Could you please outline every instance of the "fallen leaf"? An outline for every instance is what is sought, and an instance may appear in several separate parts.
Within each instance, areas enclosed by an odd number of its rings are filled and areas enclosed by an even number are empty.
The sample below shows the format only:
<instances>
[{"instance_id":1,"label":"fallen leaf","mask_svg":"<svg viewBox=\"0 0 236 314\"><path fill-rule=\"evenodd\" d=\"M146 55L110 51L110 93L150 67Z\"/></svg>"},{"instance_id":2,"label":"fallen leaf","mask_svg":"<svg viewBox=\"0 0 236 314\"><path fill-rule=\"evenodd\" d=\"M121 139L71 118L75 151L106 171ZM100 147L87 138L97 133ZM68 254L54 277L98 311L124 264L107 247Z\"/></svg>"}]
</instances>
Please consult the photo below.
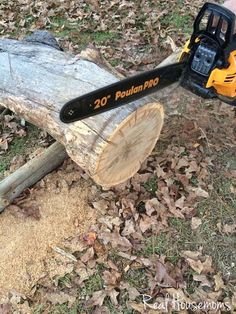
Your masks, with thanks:
<instances>
[{"instance_id":1,"label":"fallen leaf","mask_svg":"<svg viewBox=\"0 0 236 314\"><path fill-rule=\"evenodd\" d=\"M112 232L104 232L99 235L99 237L104 243L104 245L108 245L106 244L111 243L112 247L115 248L120 247L120 249L125 250L129 250L132 246L129 240L125 237L123 237L120 235L118 230L116 230Z\"/></svg>"},{"instance_id":2,"label":"fallen leaf","mask_svg":"<svg viewBox=\"0 0 236 314\"><path fill-rule=\"evenodd\" d=\"M232 234L236 233L236 224L232 224L230 225L227 224L223 225L223 227L222 232L228 234Z\"/></svg>"},{"instance_id":3,"label":"fallen leaf","mask_svg":"<svg viewBox=\"0 0 236 314\"><path fill-rule=\"evenodd\" d=\"M97 236L96 232L87 232L89 233L85 234L83 238L85 242L89 245L93 245L97 237Z\"/></svg>"},{"instance_id":4,"label":"fallen leaf","mask_svg":"<svg viewBox=\"0 0 236 314\"><path fill-rule=\"evenodd\" d=\"M166 268L165 267L161 262L157 261L156 270L155 279L159 285L162 285L170 287L176 287L176 281L171 277L170 276L167 272Z\"/></svg>"},{"instance_id":5,"label":"fallen leaf","mask_svg":"<svg viewBox=\"0 0 236 314\"><path fill-rule=\"evenodd\" d=\"M12 312L12 308L11 304L7 303L5 304L0 304L0 314L11 314L13 311Z\"/></svg>"},{"instance_id":6,"label":"fallen leaf","mask_svg":"<svg viewBox=\"0 0 236 314\"><path fill-rule=\"evenodd\" d=\"M132 301L136 299L136 298L140 296L140 292L134 287L130 286L129 287L127 290L129 295L129 299Z\"/></svg>"},{"instance_id":7,"label":"fallen leaf","mask_svg":"<svg viewBox=\"0 0 236 314\"><path fill-rule=\"evenodd\" d=\"M94 208L102 213L107 211L109 203L108 201L104 200L100 200L96 202L93 202L92 204Z\"/></svg>"},{"instance_id":8,"label":"fallen leaf","mask_svg":"<svg viewBox=\"0 0 236 314\"><path fill-rule=\"evenodd\" d=\"M186 260L192 269L198 273L199 274L201 274L204 268L203 263L199 260L194 260L190 258L186 258Z\"/></svg>"},{"instance_id":9,"label":"fallen leaf","mask_svg":"<svg viewBox=\"0 0 236 314\"><path fill-rule=\"evenodd\" d=\"M214 269L212 267L212 257L210 256L206 256L206 260L202 263L203 267L203 273L205 273L205 274L214 272Z\"/></svg>"},{"instance_id":10,"label":"fallen leaf","mask_svg":"<svg viewBox=\"0 0 236 314\"><path fill-rule=\"evenodd\" d=\"M68 294L61 291L57 293L46 293L46 297L48 301L49 301L53 304L63 304L68 302L70 307L76 300L76 296L72 296Z\"/></svg>"},{"instance_id":11,"label":"fallen leaf","mask_svg":"<svg viewBox=\"0 0 236 314\"><path fill-rule=\"evenodd\" d=\"M114 289L109 290L107 291L107 295L109 296L111 300L114 305L118 305L118 301L117 298L119 294L119 292Z\"/></svg>"},{"instance_id":12,"label":"fallen leaf","mask_svg":"<svg viewBox=\"0 0 236 314\"><path fill-rule=\"evenodd\" d=\"M184 207L184 203L186 198L184 197L186 196L182 196L182 197L178 199L175 203L175 206L178 208L183 209Z\"/></svg>"},{"instance_id":13,"label":"fallen leaf","mask_svg":"<svg viewBox=\"0 0 236 314\"><path fill-rule=\"evenodd\" d=\"M234 292L232 298L232 304L234 309L236 309L236 292Z\"/></svg>"},{"instance_id":14,"label":"fallen leaf","mask_svg":"<svg viewBox=\"0 0 236 314\"><path fill-rule=\"evenodd\" d=\"M213 276L215 283L215 291L218 291L222 289L226 289L225 288L224 282L221 276L219 275L221 274L216 274L215 276L214 274L214 278Z\"/></svg>"},{"instance_id":15,"label":"fallen leaf","mask_svg":"<svg viewBox=\"0 0 236 314\"><path fill-rule=\"evenodd\" d=\"M211 288L212 284L210 282L207 278L206 275L195 275L197 274L193 275L193 280L201 283L201 286L204 286L202 287L206 286Z\"/></svg>"},{"instance_id":16,"label":"fallen leaf","mask_svg":"<svg viewBox=\"0 0 236 314\"><path fill-rule=\"evenodd\" d=\"M105 270L102 277L104 281L107 286L117 286L119 281L121 277L121 274L119 272L115 271L110 272L106 270Z\"/></svg>"},{"instance_id":17,"label":"fallen leaf","mask_svg":"<svg viewBox=\"0 0 236 314\"><path fill-rule=\"evenodd\" d=\"M8 150L8 143L7 139L0 139L0 149L4 150L4 151Z\"/></svg>"},{"instance_id":18,"label":"fallen leaf","mask_svg":"<svg viewBox=\"0 0 236 314\"><path fill-rule=\"evenodd\" d=\"M122 232L122 236L128 236L134 233L135 233L135 228L134 223L132 219L127 220L125 222L125 226Z\"/></svg>"},{"instance_id":19,"label":"fallen leaf","mask_svg":"<svg viewBox=\"0 0 236 314\"><path fill-rule=\"evenodd\" d=\"M201 255L201 253L197 251L181 251L181 255L186 258L189 258L194 260L198 260L198 259Z\"/></svg>"},{"instance_id":20,"label":"fallen leaf","mask_svg":"<svg viewBox=\"0 0 236 314\"><path fill-rule=\"evenodd\" d=\"M192 190L194 191L196 196L198 197L202 197L207 198L209 197L209 193L201 188L202 187L197 187L199 188L193 188Z\"/></svg>"},{"instance_id":21,"label":"fallen leaf","mask_svg":"<svg viewBox=\"0 0 236 314\"><path fill-rule=\"evenodd\" d=\"M142 233L144 233L149 229L151 228L152 224L152 219L146 215L142 215L142 218L140 220L139 226Z\"/></svg>"},{"instance_id":22,"label":"fallen leaf","mask_svg":"<svg viewBox=\"0 0 236 314\"><path fill-rule=\"evenodd\" d=\"M104 300L107 295L106 291L105 290L102 290L94 292L91 299L87 302L86 307L90 307L95 306L97 305L101 307L103 304Z\"/></svg>"},{"instance_id":23,"label":"fallen leaf","mask_svg":"<svg viewBox=\"0 0 236 314\"><path fill-rule=\"evenodd\" d=\"M201 219L197 217L193 217L191 221L191 228L192 230L196 230L202 223L202 220Z\"/></svg>"},{"instance_id":24,"label":"fallen leaf","mask_svg":"<svg viewBox=\"0 0 236 314\"><path fill-rule=\"evenodd\" d=\"M92 247L90 247L86 252L80 259L83 263L86 263L94 257L94 248Z\"/></svg>"}]
</instances>

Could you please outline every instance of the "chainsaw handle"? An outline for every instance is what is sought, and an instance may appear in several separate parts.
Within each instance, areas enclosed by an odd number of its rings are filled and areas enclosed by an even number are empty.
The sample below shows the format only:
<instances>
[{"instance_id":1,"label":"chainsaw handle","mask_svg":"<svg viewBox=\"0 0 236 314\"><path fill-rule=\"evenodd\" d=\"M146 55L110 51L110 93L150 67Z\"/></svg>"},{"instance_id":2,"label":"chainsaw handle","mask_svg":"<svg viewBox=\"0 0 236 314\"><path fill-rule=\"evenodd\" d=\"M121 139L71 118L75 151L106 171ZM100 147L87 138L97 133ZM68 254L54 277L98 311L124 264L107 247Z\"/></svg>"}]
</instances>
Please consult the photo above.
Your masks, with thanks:
<instances>
[{"instance_id":1,"label":"chainsaw handle","mask_svg":"<svg viewBox=\"0 0 236 314\"><path fill-rule=\"evenodd\" d=\"M194 43L196 39L203 36L209 38L215 42L223 49L227 48L231 44L233 40L233 36L235 25L235 20L236 16L233 12L225 7L216 4L210 3L205 3L201 9L195 20L194 25L194 29L192 37L190 42ZM204 18L209 14L206 25L204 25Z\"/></svg>"}]
</instances>

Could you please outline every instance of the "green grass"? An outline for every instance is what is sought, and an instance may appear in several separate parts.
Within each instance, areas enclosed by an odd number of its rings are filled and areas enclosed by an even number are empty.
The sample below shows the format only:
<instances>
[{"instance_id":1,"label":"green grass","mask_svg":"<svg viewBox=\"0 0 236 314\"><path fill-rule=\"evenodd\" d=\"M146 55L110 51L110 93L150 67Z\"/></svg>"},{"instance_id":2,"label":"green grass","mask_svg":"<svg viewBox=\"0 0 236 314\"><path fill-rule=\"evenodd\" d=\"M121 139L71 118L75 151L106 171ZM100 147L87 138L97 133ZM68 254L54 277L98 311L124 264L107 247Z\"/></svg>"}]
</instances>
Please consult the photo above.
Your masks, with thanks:
<instances>
[{"instance_id":1,"label":"green grass","mask_svg":"<svg viewBox=\"0 0 236 314\"><path fill-rule=\"evenodd\" d=\"M208 255L212 255L215 266L225 276L229 275L234 278L236 277L236 269L234 265L236 258L236 235L230 234L220 233L217 226L219 223L223 226L226 224L231 224L236 223L236 202L235 195L231 194L230 188L233 183L230 179L219 177L214 183L214 189L210 198L203 200L198 206L198 211L203 222L196 233L196 241L203 243L203 252Z\"/></svg>"},{"instance_id":2,"label":"green grass","mask_svg":"<svg viewBox=\"0 0 236 314\"><path fill-rule=\"evenodd\" d=\"M165 255L167 260L174 264L176 264L180 258L180 250L190 249L190 247L195 248L195 246L191 238L192 234L189 221L185 221L181 219L177 218L170 218L169 221L172 230L172 234L168 233L160 233L160 235L154 236L148 237L150 238L145 239L143 251L141 253L146 257L150 257L154 254L161 255Z\"/></svg>"},{"instance_id":3,"label":"green grass","mask_svg":"<svg viewBox=\"0 0 236 314\"><path fill-rule=\"evenodd\" d=\"M104 44L109 41L111 41L118 38L118 37L115 33L111 32L97 32L88 31L84 32L81 32L78 36L74 42L75 42L79 45L80 49L82 49L86 47L89 43L94 42L97 44Z\"/></svg>"},{"instance_id":4,"label":"green grass","mask_svg":"<svg viewBox=\"0 0 236 314\"><path fill-rule=\"evenodd\" d=\"M185 33L190 34L192 31L192 20L190 16L188 15L180 15L177 13L173 13L171 17L170 18L170 23L171 23L179 30L183 31Z\"/></svg>"},{"instance_id":5,"label":"green grass","mask_svg":"<svg viewBox=\"0 0 236 314\"><path fill-rule=\"evenodd\" d=\"M28 149L29 151L32 147L36 148L39 147L38 141L38 137L40 130L36 127L33 125L29 124L27 131L27 135L23 137L15 137L11 143L10 144L8 149L4 154L0 155L0 177L2 176L5 171L9 169L13 157L17 156L26 155L27 151Z\"/></svg>"},{"instance_id":6,"label":"green grass","mask_svg":"<svg viewBox=\"0 0 236 314\"><path fill-rule=\"evenodd\" d=\"M70 308L69 308L67 304L62 304L60 305L55 305L49 313L52 314L75 314L80 313L78 312L79 308L76 304Z\"/></svg>"},{"instance_id":7,"label":"green grass","mask_svg":"<svg viewBox=\"0 0 236 314\"><path fill-rule=\"evenodd\" d=\"M102 278L100 273L98 272L96 273L90 277L89 278L89 279L85 281L85 286L79 292L81 296L92 296L93 293L97 291L102 290L104 285L104 282Z\"/></svg>"},{"instance_id":8,"label":"green grass","mask_svg":"<svg viewBox=\"0 0 236 314\"><path fill-rule=\"evenodd\" d=\"M58 284L61 289L67 288L65 287L70 287L71 285L71 276L68 274L66 274L66 275L60 278L59 277Z\"/></svg>"},{"instance_id":9,"label":"green grass","mask_svg":"<svg viewBox=\"0 0 236 314\"><path fill-rule=\"evenodd\" d=\"M154 197L157 190L157 179L158 179L156 175L154 176L152 176L148 181L143 184L143 185L146 190L147 191L153 195Z\"/></svg>"},{"instance_id":10,"label":"green grass","mask_svg":"<svg viewBox=\"0 0 236 314\"><path fill-rule=\"evenodd\" d=\"M44 307L46 307L42 304L36 304L33 308L32 310L32 314L42 314L44 310Z\"/></svg>"},{"instance_id":11,"label":"green grass","mask_svg":"<svg viewBox=\"0 0 236 314\"><path fill-rule=\"evenodd\" d=\"M84 49L89 43L93 42L97 44L104 44L110 41L116 40L120 38L118 34L108 31L93 31L91 28L85 31L81 29L81 21L68 21L68 19L58 16L50 18L50 23L46 26L49 30L56 34L56 36L62 39L66 37L71 41L78 46L80 50Z\"/></svg>"},{"instance_id":12,"label":"green grass","mask_svg":"<svg viewBox=\"0 0 236 314\"><path fill-rule=\"evenodd\" d=\"M143 290L145 291L147 287L147 279L145 269L142 268L138 269L132 269L132 268L128 270L128 271L124 273L124 277L125 281L129 283L129 284L137 289L139 289L139 291Z\"/></svg>"}]
</instances>

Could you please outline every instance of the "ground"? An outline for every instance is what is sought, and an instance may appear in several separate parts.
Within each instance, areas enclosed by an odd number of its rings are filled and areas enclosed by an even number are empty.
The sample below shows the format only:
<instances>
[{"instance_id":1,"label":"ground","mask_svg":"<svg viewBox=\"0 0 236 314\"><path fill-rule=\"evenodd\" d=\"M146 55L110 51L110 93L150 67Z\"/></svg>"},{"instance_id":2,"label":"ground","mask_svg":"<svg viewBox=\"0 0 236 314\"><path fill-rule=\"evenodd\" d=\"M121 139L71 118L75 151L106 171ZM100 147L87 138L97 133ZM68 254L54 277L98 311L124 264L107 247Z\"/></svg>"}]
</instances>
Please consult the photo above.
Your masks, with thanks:
<instances>
[{"instance_id":1,"label":"ground","mask_svg":"<svg viewBox=\"0 0 236 314\"><path fill-rule=\"evenodd\" d=\"M1 259L0 264L0 313L50 313L57 314L72 313L179 313L181 304L173 301L180 298L184 303L182 314L188 303L192 306L192 312L203 313L232 313L236 306L236 246L236 156L235 111L230 107L216 102L204 101L177 88L163 103L166 109L165 125L155 149L136 175L127 182L109 190L105 190L95 184L69 159L58 169L26 192L0 216ZM54 33L63 48L77 54L88 45L94 45L118 72L129 75L141 70L151 69L171 53L175 46L182 46L191 32L193 20L203 1L174 0L170 1L101 1L91 0L77 1L2 1L0 5L1 16L0 29L2 36L20 39L35 29L47 29ZM22 126L18 117L9 112L0 121L0 172L2 178L49 145L53 141L48 135L29 124ZM31 241L31 230L36 238L35 243ZM167 311L165 300L171 300ZM205 312L199 305L205 301ZM144 299L144 295L151 296L151 300ZM198 304L198 312L193 306Z\"/></svg>"}]
</instances>

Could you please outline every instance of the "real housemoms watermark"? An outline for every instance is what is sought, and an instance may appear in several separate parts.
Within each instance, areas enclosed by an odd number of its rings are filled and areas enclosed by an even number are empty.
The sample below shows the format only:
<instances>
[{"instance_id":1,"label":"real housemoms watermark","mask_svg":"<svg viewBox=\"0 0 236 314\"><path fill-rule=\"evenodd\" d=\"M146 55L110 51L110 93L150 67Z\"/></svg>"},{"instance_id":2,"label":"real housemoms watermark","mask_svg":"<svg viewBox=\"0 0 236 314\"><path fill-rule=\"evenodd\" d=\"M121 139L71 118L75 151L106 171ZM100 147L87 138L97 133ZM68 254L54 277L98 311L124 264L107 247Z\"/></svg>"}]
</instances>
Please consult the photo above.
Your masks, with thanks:
<instances>
[{"instance_id":1,"label":"real housemoms watermark","mask_svg":"<svg viewBox=\"0 0 236 314\"><path fill-rule=\"evenodd\" d=\"M227 302L224 303L222 302L215 301L189 302L186 301L181 299L180 295L177 293L170 297L167 293L164 298L161 299L161 301L155 301L151 296L147 295L143 295L143 299L144 307L145 309L149 308L160 311L160 310L168 312L169 307L170 308L178 312L179 311L187 310L196 311L202 310L204 311L211 310L217 311L221 310L226 312L230 312L231 310L231 304Z\"/></svg>"}]
</instances>

